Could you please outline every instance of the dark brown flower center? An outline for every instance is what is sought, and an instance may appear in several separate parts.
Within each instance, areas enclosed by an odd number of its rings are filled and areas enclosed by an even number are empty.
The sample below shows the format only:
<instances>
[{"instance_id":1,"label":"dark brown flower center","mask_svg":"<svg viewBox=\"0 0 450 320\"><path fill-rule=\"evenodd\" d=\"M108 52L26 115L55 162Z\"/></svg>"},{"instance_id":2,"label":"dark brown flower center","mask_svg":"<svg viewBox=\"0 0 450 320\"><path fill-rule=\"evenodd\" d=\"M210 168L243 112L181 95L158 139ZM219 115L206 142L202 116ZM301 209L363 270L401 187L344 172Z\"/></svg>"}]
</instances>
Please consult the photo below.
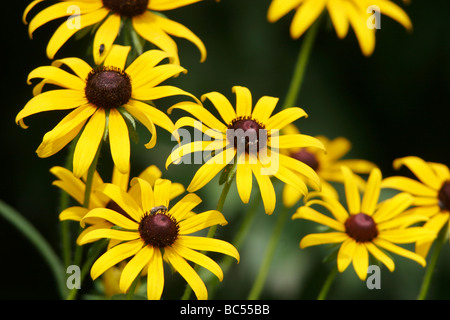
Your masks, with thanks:
<instances>
[{"instance_id":1,"label":"dark brown flower center","mask_svg":"<svg viewBox=\"0 0 450 320\"><path fill-rule=\"evenodd\" d=\"M177 223L171 216L167 214L167 208L158 207L157 211L152 209L150 213L145 215L142 219L139 225L139 231L141 239L148 245L155 247L162 248L169 246L173 244L177 238L179 231L179 227ZM151 212L156 212L155 214Z\"/></svg>"},{"instance_id":2,"label":"dark brown flower center","mask_svg":"<svg viewBox=\"0 0 450 320\"><path fill-rule=\"evenodd\" d=\"M359 214L352 215L346 220L345 225L346 233L352 238L358 242L369 242L378 236L378 231L375 223L372 217L366 214L362 213L357 213Z\"/></svg>"},{"instance_id":3,"label":"dark brown flower center","mask_svg":"<svg viewBox=\"0 0 450 320\"><path fill-rule=\"evenodd\" d=\"M227 130L227 138L229 142L233 142L235 149L243 151L245 150L246 153L254 153L267 146L267 131L263 125L252 119L248 118L237 118L232 121Z\"/></svg>"},{"instance_id":4,"label":"dark brown flower center","mask_svg":"<svg viewBox=\"0 0 450 320\"><path fill-rule=\"evenodd\" d=\"M319 167L319 162L316 156L312 153L304 149L302 149L299 151L291 154L291 157L300 161L306 164L312 168L313 170L317 171Z\"/></svg>"},{"instance_id":5,"label":"dark brown flower center","mask_svg":"<svg viewBox=\"0 0 450 320\"><path fill-rule=\"evenodd\" d=\"M450 181L445 181L447 182L444 182L440 190L439 189L438 195L439 205L442 211L443 210L450 211Z\"/></svg>"},{"instance_id":6,"label":"dark brown flower center","mask_svg":"<svg viewBox=\"0 0 450 320\"><path fill-rule=\"evenodd\" d=\"M109 109L116 108L126 103L130 100L132 92L131 81L127 73L115 67L101 67L103 68L94 69L89 73L86 81L85 94L88 102L100 108Z\"/></svg>"},{"instance_id":7,"label":"dark brown flower center","mask_svg":"<svg viewBox=\"0 0 450 320\"><path fill-rule=\"evenodd\" d=\"M116 13L124 17L133 17L141 14L146 11L148 6L149 0L103 0L103 4L105 8L109 9L111 12Z\"/></svg>"}]
</instances>

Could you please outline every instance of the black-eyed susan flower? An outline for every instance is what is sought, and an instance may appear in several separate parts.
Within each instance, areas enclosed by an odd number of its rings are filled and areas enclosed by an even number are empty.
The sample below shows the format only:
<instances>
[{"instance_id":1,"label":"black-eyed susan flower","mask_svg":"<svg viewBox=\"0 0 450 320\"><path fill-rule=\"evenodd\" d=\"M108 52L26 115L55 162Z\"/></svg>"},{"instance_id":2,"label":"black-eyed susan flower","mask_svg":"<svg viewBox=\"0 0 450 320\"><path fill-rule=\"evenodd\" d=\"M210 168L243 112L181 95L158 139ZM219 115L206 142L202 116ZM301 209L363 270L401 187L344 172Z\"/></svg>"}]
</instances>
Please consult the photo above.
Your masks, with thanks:
<instances>
[{"instance_id":1,"label":"black-eyed susan flower","mask_svg":"<svg viewBox=\"0 0 450 320\"><path fill-rule=\"evenodd\" d=\"M106 184L96 189L117 204L126 214L105 208L96 208L87 213L81 221L90 224L92 219L104 219L113 224L115 228L99 228L85 233L79 240L79 244L84 244L104 238L113 239L121 242L108 250L96 260L91 269L91 276L94 280L109 269L122 261L129 259L123 269L120 279L119 286L122 292L127 292L135 279L144 271L147 276L147 293L148 299L160 299L164 288L164 274L163 261L169 263L187 282L193 290L198 299L207 299L207 289L203 281L194 269L186 260L191 261L207 269L222 280L223 273L219 265L212 259L195 250L219 252L234 257L239 261L239 254L234 246L223 240L193 235L192 234L214 225L225 225L227 221L219 211L212 210L192 215L192 210L201 203L201 199L196 195L190 192L173 206L169 205L171 185L171 181L164 179L158 179L153 187L145 180L135 177L131 182L132 187L137 187L140 202L113 184Z\"/></svg>"},{"instance_id":2,"label":"black-eyed susan flower","mask_svg":"<svg viewBox=\"0 0 450 320\"><path fill-rule=\"evenodd\" d=\"M338 37L342 39L348 34L349 25L353 28L363 54L369 56L373 53L375 46L375 37L376 27L373 26L375 17L372 9L377 9L382 14L394 19L408 30L412 30L412 24L407 14L397 5L394 2L387 0L294 0L272 0L268 10L267 17L270 22L275 22L293 10L295 11L290 29L291 38L298 39L306 31L321 14L325 10L327 10Z\"/></svg>"},{"instance_id":3,"label":"black-eyed susan flower","mask_svg":"<svg viewBox=\"0 0 450 320\"><path fill-rule=\"evenodd\" d=\"M443 164L432 162L427 162L415 155L396 159L393 164L394 168L398 169L402 166L406 166L416 176L418 180L400 176L389 177L384 180L382 184L382 188L391 188L410 193L413 197L413 208L409 209L405 214L417 214L424 215L430 218L423 226L437 233L448 223L450 227L450 172L448 167ZM416 244L416 252L422 256L426 257L433 242L433 239L428 241L418 241Z\"/></svg>"},{"instance_id":4,"label":"black-eyed susan flower","mask_svg":"<svg viewBox=\"0 0 450 320\"><path fill-rule=\"evenodd\" d=\"M48 58L53 59L58 50L76 33L81 30L90 27L96 28L93 46L94 61L98 64L106 57L119 33L123 31L123 22L130 20L135 32L144 39L155 45L162 50L167 52L174 63L179 64L178 50L175 42L170 35L187 39L198 47L201 53L201 62L206 58L206 50L202 41L191 31L181 24L163 16L160 12L179 8L202 0L130 0L126 1L120 0L94 0L88 1L77 0L73 1L61 1L40 11L29 23L29 32L30 38L36 29L49 22L64 17L69 17L59 27L52 36L47 47ZM44 0L35 0L28 5L24 12L23 19L26 24L26 16L35 6Z\"/></svg>"},{"instance_id":5,"label":"black-eyed susan flower","mask_svg":"<svg viewBox=\"0 0 450 320\"><path fill-rule=\"evenodd\" d=\"M228 165L235 165L235 171L237 188L240 198L244 203L248 203L251 193L253 175L260 189L266 213L271 214L275 210L276 197L271 178L273 176L290 185L303 194L308 192L306 184L297 173L309 179L316 189L320 188L320 181L316 173L311 167L300 161L279 152L279 149L313 146L323 149L321 142L315 138L302 134L279 135L280 130L294 121L307 115L303 109L296 107L285 109L274 115L272 113L278 103L278 98L268 96L264 96L259 99L252 110L252 95L248 88L235 85L232 90L236 95L236 104L235 109L225 96L218 92L212 92L202 95L202 100L210 100L222 118L223 122L219 120L202 105L195 103L183 102L177 104L167 110L180 109L185 110L196 118L182 117L176 122L176 127L191 126L202 130L205 136L203 141L194 141L177 147L167 159L166 166L193 152L204 151L206 155L211 152L211 157L199 168L186 190L193 192L203 187Z\"/></svg>"},{"instance_id":6,"label":"black-eyed susan flower","mask_svg":"<svg viewBox=\"0 0 450 320\"><path fill-rule=\"evenodd\" d=\"M300 218L316 222L334 230L330 232L308 234L300 242L300 248L324 244L341 244L337 256L337 263L338 271L343 272L351 262L360 280L366 279L369 262L369 253L376 259L380 261L392 272L395 267L394 261L382 250L389 251L417 262L424 267L427 263L423 257L395 244L404 244L424 240L435 239L436 233L422 227L410 226L416 223L426 221L428 217L421 215L401 215L413 202L412 196L406 193L401 193L378 204L382 177L380 171L377 167L371 171L362 200L360 194L354 174L345 165L341 169L344 177L344 181L347 209L338 201L325 195L320 195L321 199L311 199L304 206L300 207L292 217L294 219ZM333 218L312 208L313 205L319 205L332 214Z\"/></svg>"},{"instance_id":7,"label":"black-eyed susan flower","mask_svg":"<svg viewBox=\"0 0 450 320\"><path fill-rule=\"evenodd\" d=\"M321 181L322 188L322 192L337 199L338 197L337 192L329 182L343 183L343 176L340 167L343 165L347 166L352 172L360 174L368 174L376 165L369 161L361 159L343 159L351 148L351 142L347 139L343 137L338 137L331 140L324 136L316 136L317 139L322 142L326 151L312 147L300 148L293 148L282 150L288 155L307 164L316 171ZM296 204L303 195L290 185L286 184L283 189L283 202L285 206L290 207ZM285 127L283 134L301 134L295 125L292 124ZM354 177L358 180L358 184L362 189L365 184L365 180L358 176Z\"/></svg>"},{"instance_id":8,"label":"black-eyed susan flower","mask_svg":"<svg viewBox=\"0 0 450 320\"><path fill-rule=\"evenodd\" d=\"M159 50L150 50L141 55L125 68L129 47L115 45L101 67L92 68L80 58L68 58L57 60L50 66L38 67L29 74L28 81L38 78L44 79L34 87L34 96L16 116L16 123L27 129L23 118L45 111L74 109L63 118L54 129L45 134L42 142L36 151L39 157L45 158L53 155L63 148L81 132L75 148L73 162L73 172L79 178L88 170L103 139L108 138L114 163L122 173L128 172L130 159L130 142L127 121L137 120L147 128L152 136L146 147L151 149L156 143L156 135L155 124L174 134L174 124L164 112L145 102L175 95L194 96L176 87L159 84L169 78L186 71L182 66L171 64L156 65L166 58L167 54ZM46 84L56 85L63 88L41 92ZM62 64L71 69L73 73L61 69Z\"/></svg>"}]
</instances>

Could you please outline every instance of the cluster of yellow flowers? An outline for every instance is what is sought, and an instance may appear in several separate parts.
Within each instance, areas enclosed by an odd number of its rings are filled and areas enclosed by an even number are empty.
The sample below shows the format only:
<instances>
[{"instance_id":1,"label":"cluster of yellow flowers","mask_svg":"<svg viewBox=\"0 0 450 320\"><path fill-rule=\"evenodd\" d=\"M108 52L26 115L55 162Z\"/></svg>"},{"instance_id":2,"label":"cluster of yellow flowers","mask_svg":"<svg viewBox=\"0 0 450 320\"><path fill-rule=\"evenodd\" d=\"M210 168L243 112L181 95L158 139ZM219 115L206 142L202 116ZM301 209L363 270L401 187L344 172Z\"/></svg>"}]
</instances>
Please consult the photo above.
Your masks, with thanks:
<instances>
[{"instance_id":1,"label":"cluster of yellow flowers","mask_svg":"<svg viewBox=\"0 0 450 320\"><path fill-rule=\"evenodd\" d=\"M359 279L366 280L370 254L393 272L395 264L386 250L425 265L429 250L441 230L448 235L450 203L450 172L447 166L411 156L395 160L394 167L407 166L419 180L398 176L385 178L374 163L360 159L343 159L352 146L344 137L331 139L321 136L314 137L301 133L293 122L308 115L305 110L285 104L277 113L278 98L264 95L255 102L249 89L243 86L233 86L232 91L236 97L234 105L224 94L213 91L199 97L180 88L162 83L185 73L174 37L187 39L199 49L201 62L206 59L206 48L201 39L186 27L166 17L162 12L193 4L202 0L85 0L59 1L41 10L28 22L28 17L44 0L35 0L26 7L23 17L29 28L30 38L36 29L53 20L65 18L48 42L47 53L52 65L35 68L28 76L29 83L34 82L33 97L16 116L16 123L26 129L25 118L45 111L70 110L54 128L45 134L37 150L38 157L49 157L66 148L72 150L70 167L53 167L50 172L58 178L54 183L79 204L65 208L59 215L61 221L76 221L81 227L76 242L78 251L87 244L102 244L96 256L90 257L90 274L93 280L103 276L106 296L122 292L131 297L145 280L147 299L161 299L164 289L164 261L190 284L183 297L188 298L191 288L198 299L208 299L208 289L198 272L198 266L205 267L221 281L225 278L222 267L205 252L218 252L240 260L238 247L215 236L216 227L228 224L223 209L231 184L234 180L242 203L249 203L255 180L267 215L275 212L277 195L273 183L274 178L284 183L281 196L284 210L295 209L292 219L307 219L333 229L328 232L307 234L300 242L300 248L323 244L340 244L337 253L337 268L342 273L351 262ZM308 30L313 31L319 17L326 10L339 38L346 37L350 25L354 30L363 54L370 56L375 48L375 28L368 28L368 6L377 6L382 13L394 19L409 30L412 25L406 13L391 1L381 0L272 0L266 17L273 23L294 9L291 36L298 39ZM132 160L129 140L139 123L152 135L145 148L158 148L156 125L172 134L178 144L167 157L166 170L173 163L182 163L193 153L202 151L201 164L187 187L164 178L161 169L152 164L136 177L130 176ZM75 33L89 33L93 36L91 56L86 60L76 57L52 59ZM219 174L223 190L216 208L199 213L193 211L203 201L194 192L204 187ZM111 181L105 182L97 171L98 158L108 145L114 166ZM181 137L186 126L203 132L203 140L186 142ZM184 99L165 111L160 109L156 100L168 97L180 97ZM380 193L383 188L399 190L392 198L380 201ZM169 115L176 109L189 113L175 122ZM344 187L346 204L342 202L335 186L340 184ZM400 245L415 243L415 253ZM116 285L113 280L112 270L119 273ZM260 292L256 289L250 297L257 300ZM202 236L197 233L208 228L208 234ZM206 103L211 103L215 110L207 110ZM75 298L76 288L69 296Z\"/></svg>"}]
</instances>

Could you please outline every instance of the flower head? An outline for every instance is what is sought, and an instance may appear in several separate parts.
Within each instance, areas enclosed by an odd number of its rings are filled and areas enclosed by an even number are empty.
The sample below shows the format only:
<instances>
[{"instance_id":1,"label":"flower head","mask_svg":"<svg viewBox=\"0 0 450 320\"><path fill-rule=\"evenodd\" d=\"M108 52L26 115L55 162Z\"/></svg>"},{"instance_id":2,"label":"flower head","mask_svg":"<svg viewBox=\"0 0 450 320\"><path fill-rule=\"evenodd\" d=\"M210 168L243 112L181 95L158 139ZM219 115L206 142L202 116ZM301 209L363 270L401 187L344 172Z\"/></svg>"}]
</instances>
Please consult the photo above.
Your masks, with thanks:
<instances>
[{"instance_id":1,"label":"flower head","mask_svg":"<svg viewBox=\"0 0 450 320\"><path fill-rule=\"evenodd\" d=\"M287 155L303 162L315 170L321 180L322 192L334 198L338 199L338 195L336 191L329 182L336 182L341 183L344 181L340 167L343 165L347 166L352 172L360 174L368 174L376 165L369 161L361 159L343 159L349 151L351 147L350 141L342 136L331 140L324 136L316 136L317 139L322 142L326 151L314 147L292 148L284 150ZM290 207L296 204L302 196L298 191L288 184L283 187L283 202L285 206ZM282 131L286 134L298 134L300 133L296 126L291 124ZM361 177L355 176L361 189L364 188L365 182Z\"/></svg>"},{"instance_id":2,"label":"flower head","mask_svg":"<svg viewBox=\"0 0 450 320\"><path fill-rule=\"evenodd\" d=\"M394 168L398 169L402 166L409 168L418 180L400 176L389 177L384 180L382 184L382 188L391 188L409 193L413 196L413 207L404 214L417 214L424 215L430 218L423 226L437 233L448 223L450 227L450 172L448 167L443 164L431 162L427 162L418 157L410 156L396 159L393 164ZM433 240L429 241L420 241L416 243L416 252L426 258Z\"/></svg>"},{"instance_id":3,"label":"flower head","mask_svg":"<svg viewBox=\"0 0 450 320\"><path fill-rule=\"evenodd\" d=\"M294 9L295 13L291 24L290 31L292 38L297 39L304 33L321 14L326 9L328 12L332 23L339 38L343 38L347 35L350 24L353 29L359 42L361 50L364 55L369 56L373 53L375 45L375 37L376 27L373 26L372 17L373 12L372 8L379 10L381 14L386 15L395 20L409 30L412 30L412 24L407 14L398 6L390 0L327 0L272 0L267 15L269 21L274 22L278 20Z\"/></svg>"},{"instance_id":4,"label":"flower head","mask_svg":"<svg viewBox=\"0 0 450 320\"><path fill-rule=\"evenodd\" d=\"M83 234L77 242L81 245L104 238L115 240L120 243L107 250L103 255L98 258L91 268L91 276L94 280L111 267L125 260L130 258L123 270L120 279L119 286L122 292L126 293L134 280L143 271L147 276L147 293L148 299L160 299L164 288L164 274L163 261L168 262L188 283L192 288L198 299L207 299L207 289L201 278L186 260L191 261L209 270L222 281L223 273L219 265L210 258L195 250L220 252L229 255L239 260L239 255L234 246L222 240L190 235L196 232L217 224L223 225L227 223L222 214L214 209L198 214L192 214L192 210L201 203L201 199L193 193L188 194L171 207L169 203L170 198L171 182L165 179L157 179L153 188L147 181L135 177L130 183L140 200L136 201L134 197L112 184L105 184L96 189L115 202L126 214L106 208L95 208L85 215L81 222L89 224L97 219L104 219L114 225L114 228L97 228Z\"/></svg>"},{"instance_id":5,"label":"flower head","mask_svg":"<svg viewBox=\"0 0 450 320\"><path fill-rule=\"evenodd\" d=\"M156 65L166 58L167 54L159 50L150 50L141 55L126 68L125 64L130 47L115 45L101 67L92 68L80 58L67 58L54 61L51 66L38 67L29 74L28 81L37 77L43 80L34 87L34 96L16 116L16 122L26 129L23 119L37 113L54 110L74 110L67 114L54 129L45 134L42 142L36 151L39 157L49 157L62 149L81 132L74 154L73 165L74 174L79 178L87 171L93 160L102 140L108 137L112 156L114 163L123 174L129 171L130 151L129 126L133 127L135 118L144 125L152 135L151 139L146 145L147 149L154 147L156 140L155 124L174 134L174 124L165 113L143 101L153 100L175 95L186 95L197 99L190 94L176 87L170 86L158 86L162 81L186 71L183 67L172 64ZM52 84L63 88L42 92L43 87L47 84ZM62 65L67 66L73 73L63 70Z\"/></svg>"},{"instance_id":6,"label":"flower head","mask_svg":"<svg viewBox=\"0 0 450 320\"><path fill-rule=\"evenodd\" d=\"M133 31L146 40L168 53L173 63L179 64L178 50L175 42L169 35L187 39L197 46L201 53L201 60L206 59L206 50L204 44L194 33L184 26L163 16L160 12L174 9L197 2L202 0L167 1L163 0L96 0L88 1L77 0L73 1L60 1L39 12L29 23L29 32L30 38L36 29L50 21L65 17L69 17L59 27L52 36L47 47L48 58L53 59L58 50L62 47L67 40L80 30L90 27L94 28L98 26L95 32L93 47L93 55L96 64L100 64L109 52L124 23L130 19L133 27ZM35 0L26 7L23 17L25 24L28 13L43 0Z\"/></svg>"},{"instance_id":7,"label":"flower head","mask_svg":"<svg viewBox=\"0 0 450 320\"><path fill-rule=\"evenodd\" d=\"M239 195L244 204L249 201L252 188L253 174L260 189L266 213L270 214L274 212L276 199L274 188L271 181L271 175L290 185L303 194L307 193L307 186L297 172L311 181L316 189L320 188L320 181L316 173L311 167L300 161L279 152L279 149L313 146L323 150L323 145L319 140L304 134L279 135L280 130L294 121L307 115L302 108L289 108L272 115L278 101L276 97L262 96L252 108L252 95L247 87L235 86L232 91L236 94L236 104L234 108L225 96L217 92L211 92L203 95L202 100L210 99L223 121L219 120L203 106L196 103L182 102L168 109L169 113L174 108L185 110L197 118L183 117L176 122L176 127L189 126L196 127L202 131L207 138L202 141L194 141L178 147L171 153L166 162L166 166L173 162L177 162L185 155L198 151L203 151L207 154L211 152L211 156L200 168L196 173L187 189L191 192L195 191L203 187L223 169L230 166L235 168L236 182Z\"/></svg>"},{"instance_id":8,"label":"flower head","mask_svg":"<svg viewBox=\"0 0 450 320\"><path fill-rule=\"evenodd\" d=\"M351 262L358 276L362 280L366 279L369 262L369 252L392 272L395 267L393 260L381 250L387 250L415 261L425 267L426 262L424 258L396 244L412 243L417 241L433 239L437 234L422 227L410 226L418 222L426 221L428 217L421 215L401 215L411 204L413 200L409 194L401 193L379 204L380 184L382 179L380 170L376 167L371 171L362 200L361 200L355 176L346 166L341 167L344 178L345 193L347 202L347 210L338 200L319 194L322 199L309 200L304 206L300 207L292 217L293 219L300 218L317 222L334 230L330 232L308 234L300 242L300 248L323 244L341 244L337 256L338 271L343 272ZM332 218L310 207L314 205L320 205L332 214Z\"/></svg>"}]
</instances>

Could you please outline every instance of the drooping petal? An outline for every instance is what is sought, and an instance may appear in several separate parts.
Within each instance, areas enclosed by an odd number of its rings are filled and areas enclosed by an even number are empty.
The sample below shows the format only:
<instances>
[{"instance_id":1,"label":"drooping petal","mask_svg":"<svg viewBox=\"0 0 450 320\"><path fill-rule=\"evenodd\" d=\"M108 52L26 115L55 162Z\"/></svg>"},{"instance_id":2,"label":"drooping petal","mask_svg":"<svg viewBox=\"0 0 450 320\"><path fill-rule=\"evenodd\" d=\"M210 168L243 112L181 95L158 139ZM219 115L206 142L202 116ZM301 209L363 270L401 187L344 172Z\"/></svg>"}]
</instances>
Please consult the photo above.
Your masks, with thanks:
<instances>
[{"instance_id":1,"label":"drooping petal","mask_svg":"<svg viewBox=\"0 0 450 320\"><path fill-rule=\"evenodd\" d=\"M404 211L412 204L413 198L410 194L404 193L400 193L389 199L380 204L376 211L373 215L373 218L377 224L391 219Z\"/></svg>"},{"instance_id":2,"label":"drooping petal","mask_svg":"<svg viewBox=\"0 0 450 320\"><path fill-rule=\"evenodd\" d=\"M252 165L252 171L256 179L257 183L259 187L265 210L265 213L270 215L274 212L276 203L276 196L274 188L269 175L263 174L263 170L261 164Z\"/></svg>"},{"instance_id":3,"label":"drooping petal","mask_svg":"<svg viewBox=\"0 0 450 320\"><path fill-rule=\"evenodd\" d=\"M87 233L82 237L80 237L78 243L81 245L95 241L99 239L109 239L123 241L129 241L133 240L140 239L140 236L138 232L127 231L111 229L107 228L108 229L99 229L93 230Z\"/></svg>"},{"instance_id":4,"label":"drooping petal","mask_svg":"<svg viewBox=\"0 0 450 320\"><path fill-rule=\"evenodd\" d=\"M282 0L272 0L267 13L267 17L270 22L274 22L278 20L292 10L293 10L299 6L305 0L294 0L290 1Z\"/></svg>"},{"instance_id":5,"label":"drooping petal","mask_svg":"<svg viewBox=\"0 0 450 320\"><path fill-rule=\"evenodd\" d=\"M347 35L349 26L348 18L347 18L345 10L340 0L329 0L326 5L331 20L333 24L335 30L339 38L343 38Z\"/></svg>"},{"instance_id":6,"label":"drooping petal","mask_svg":"<svg viewBox=\"0 0 450 320\"><path fill-rule=\"evenodd\" d=\"M188 192L193 192L201 188L214 178L222 169L234 159L235 152L234 148L229 148L222 152L221 152L210 159L198 169L186 190L190 191Z\"/></svg>"},{"instance_id":7,"label":"drooping petal","mask_svg":"<svg viewBox=\"0 0 450 320\"><path fill-rule=\"evenodd\" d=\"M330 212L335 218L338 222L339 221L343 226L345 222L348 219L349 215L345 209L341 204L340 202L327 196L323 195L323 196L326 200L327 201L317 200L312 200L308 201L305 205L307 206L311 206L315 204L321 205L322 206L329 210Z\"/></svg>"},{"instance_id":8,"label":"drooping petal","mask_svg":"<svg viewBox=\"0 0 450 320\"><path fill-rule=\"evenodd\" d=\"M78 206L74 206L65 209L60 213L59 218L62 221L67 220L80 221L86 214L89 210L90 209Z\"/></svg>"},{"instance_id":9,"label":"drooping petal","mask_svg":"<svg viewBox=\"0 0 450 320\"><path fill-rule=\"evenodd\" d=\"M387 255L371 242L366 242L365 245L368 250L376 259L380 261L392 272L394 271L395 267L394 261Z\"/></svg>"},{"instance_id":10,"label":"drooping petal","mask_svg":"<svg viewBox=\"0 0 450 320\"><path fill-rule=\"evenodd\" d=\"M125 266L121 274L119 284L120 290L124 293L126 293L133 282L150 260L153 256L153 252L159 249L155 249L151 246L146 245L142 248Z\"/></svg>"},{"instance_id":11,"label":"drooping petal","mask_svg":"<svg viewBox=\"0 0 450 320\"><path fill-rule=\"evenodd\" d=\"M364 243L356 243L356 245L352 261L354 269L360 279L364 281L366 279L369 263L369 258L368 251Z\"/></svg>"},{"instance_id":12,"label":"drooping petal","mask_svg":"<svg viewBox=\"0 0 450 320\"><path fill-rule=\"evenodd\" d=\"M431 241L438 235L435 231L421 227L411 227L406 229L384 230L378 234L378 238L383 239L390 242L402 244L407 243L412 243L418 241Z\"/></svg>"},{"instance_id":13,"label":"drooping petal","mask_svg":"<svg viewBox=\"0 0 450 320\"><path fill-rule=\"evenodd\" d=\"M321 182L320 178L314 170L308 165L298 160L286 155L280 153L276 153L276 155L271 155L271 158L274 159L279 158L279 165L284 166L291 170L300 174L308 178L310 183L315 190L320 190Z\"/></svg>"},{"instance_id":14,"label":"drooping petal","mask_svg":"<svg viewBox=\"0 0 450 320\"><path fill-rule=\"evenodd\" d=\"M53 90L42 93L32 98L17 115L15 120L18 125L19 123L23 129L28 127L23 123L23 119L31 115L42 112L48 111L73 109L87 103L87 101L83 93L77 90L67 89L56 89L58 90Z\"/></svg>"},{"instance_id":15,"label":"drooping petal","mask_svg":"<svg viewBox=\"0 0 450 320\"><path fill-rule=\"evenodd\" d=\"M127 112L128 112L142 124L147 128L151 135L151 138L149 142L145 144L145 148L153 148L156 144L157 135L155 126L152 119L148 113L148 109L140 104L144 103L134 100L130 100L124 107Z\"/></svg>"},{"instance_id":16,"label":"drooping petal","mask_svg":"<svg viewBox=\"0 0 450 320\"><path fill-rule=\"evenodd\" d=\"M44 158L51 156L57 153L76 137L90 116L94 113L96 109L89 105L76 108L65 117L50 131L45 134L41 143L36 151L39 157Z\"/></svg>"},{"instance_id":17,"label":"drooping petal","mask_svg":"<svg viewBox=\"0 0 450 320\"><path fill-rule=\"evenodd\" d=\"M382 248L409 259L415 261L425 268L426 265L426 260L422 257L419 255L401 247L382 239L377 238L373 240L374 244Z\"/></svg>"},{"instance_id":18,"label":"drooping petal","mask_svg":"<svg viewBox=\"0 0 450 320\"><path fill-rule=\"evenodd\" d=\"M74 57L68 57L70 58L65 58L56 60L52 62L52 66L54 66L60 68L63 64L70 68L80 79L84 79L85 80L90 72L92 71L92 67L82 59Z\"/></svg>"},{"instance_id":19,"label":"drooping petal","mask_svg":"<svg viewBox=\"0 0 450 320\"><path fill-rule=\"evenodd\" d=\"M93 265L90 272L93 281L111 267L137 253L142 248L143 244L142 239L137 239L117 245L107 251L101 256L99 257Z\"/></svg>"},{"instance_id":20,"label":"drooping petal","mask_svg":"<svg viewBox=\"0 0 450 320\"><path fill-rule=\"evenodd\" d=\"M314 1L305 1L297 10L292 21L290 32L292 38L296 39L303 35L303 34L313 23L319 16L325 8L326 0L316 0Z\"/></svg>"},{"instance_id":21,"label":"drooping petal","mask_svg":"<svg viewBox=\"0 0 450 320\"><path fill-rule=\"evenodd\" d=\"M91 117L87 123L76 145L73 158L73 172L76 177L81 177L89 168L97 152L101 140L104 134L106 121L105 112L103 109L98 109Z\"/></svg>"},{"instance_id":22,"label":"drooping petal","mask_svg":"<svg viewBox=\"0 0 450 320\"><path fill-rule=\"evenodd\" d=\"M186 39L195 45L196 45L201 54L200 62L204 62L207 56L207 52L204 44L199 37L194 34L191 30L179 23L169 19L163 17L155 14L155 23L163 30L170 35Z\"/></svg>"},{"instance_id":23,"label":"drooping petal","mask_svg":"<svg viewBox=\"0 0 450 320\"><path fill-rule=\"evenodd\" d=\"M238 164L240 163L238 163L236 171L236 184L239 195L243 203L248 203L251 194L252 188L253 179L251 165L247 163Z\"/></svg>"},{"instance_id":24,"label":"drooping petal","mask_svg":"<svg viewBox=\"0 0 450 320\"><path fill-rule=\"evenodd\" d=\"M205 285L203 281L193 268L187 263L185 259L178 254L174 249L170 247L165 247L165 256L174 269L185 279L194 292L198 300L206 300L208 296L207 290Z\"/></svg>"},{"instance_id":25,"label":"drooping petal","mask_svg":"<svg viewBox=\"0 0 450 320\"><path fill-rule=\"evenodd\" d=\"M413 156L401 158L395 160L393 164L395 169L399 169L403 165L409 168L415 175L418 179L431 188L435 190L439 190L441 186L441 179L437 176L433 170L430 165L420 158Z\"/></svg>"},{"instance_id":26,"label":"drooping petal","mask_svg":"<svg viewBox=\"0 0 450 320\"><path fill-rule=\"evenodd\" d=\"M86 85L85 80L67 72L55 66L42 66L35 69L29 73L27 81L31 85L31 79L40 78L44 79L47 84L53 84L64 88L76 90L83 92Z\"/></svg>"},{"instance_id":27,"label":"drooping petal","mask_svg":"<svg viewBox=\"0 0 450 320\"><path fill-rule=\"evenodd\" d=\"M402 25L408 30L412 30L412 23L409 17L408 16L398 5L391 1L387 1L382 0L378 1L374 1L373 4L379 7L382 14L388 16L396 21Z\"/></svg>"},{"instance_id":28,"label":"drooping petal","mask_svg":"<svg viewBox=\"0 0 450 320\"><path fill-rule=\"evenodd\" d=\"M347 238L342 244L338 252L337 260L337 264L339 272L342 272L346 269L353 259L357 244L355 240L347 237Z\"/></svg>"},{"instance_id":29,"label":"drooping petal","mask_svg":"<svg viewBox=\"0 0 450 320\"><path fill-rule=\"evenodd\" d=\"M130 141L128 129L127 125L125 121L119 111L115 109L111 109L109 113L109 120L108 124L109 128L109 138L111 153L114 163L117 168L120 172L124 174L130 171Z\"/></svg>"},{"instance_id":30,"label":"drooping petal","mask_svg":"<svg viewBox=\"0 0 450 320\"><path fill-rule=\"evenodd\" d=\"M446 223L449 223L449 213L438 213L425 223L423 227L429 230L432 230L435 234L439 233ZM415 250L417 254L418 254L425 258L427 257L429 250L435 239L430 239L428 240L421 240L416 242Z\"/></svg>"},{"instance_id":31,"label":"drooping petal","mask_svg":"<svg viewBox=\"0 0 450 320\"><path fill-rule=\"evenodd\" d=\"M205 108L203 106L193 102L185 101L186 102L181 102L174 105L167 110L170 115L173 109L180 109L190 113L192 115L204 124L210 128L218 130L221 132L226 132L227 126L221 122Z\"/></svg>"},{"instance_id":32,"label":"drooping petal","mask_svg":"<svg viewBox=\"0 0 450 320\"><path fill-rule=\"evenodd\" d=\"M163 260L161 252L158 248L157 250L153 250L153 253L148 264L147 281L147 296L149 300L159 300L162 294L164 286L164 271Z\"/></svg>"},{"instance_id":33,"label":"drooping petal","mask_svg":"<svg viewBox=\"0 0 450 320\"><path fill-rule=\"evenodd\" d=\"M207 256L198 252L188 248L180 245L176 241L171 247L178 255L203 267L210 271L221 281L223 280L223 274L222 270L218 264L213 260Z\"/></svg>"},{"instance_id":34,"label":"drooping petal","mask_svg":"<svg viewBox=\"0 0 450 320\"><path fill-rule=\"evenodd\" d=\"M342 4L346 7L345 8L348 19L355 33L359 43L360 48L362 52L365 56L369 56L373 53L375 46L375 30L368 28L366 23L367 17L365 11L361 12L353 3L346 1Z\"/></svg>"}]
</instances>

